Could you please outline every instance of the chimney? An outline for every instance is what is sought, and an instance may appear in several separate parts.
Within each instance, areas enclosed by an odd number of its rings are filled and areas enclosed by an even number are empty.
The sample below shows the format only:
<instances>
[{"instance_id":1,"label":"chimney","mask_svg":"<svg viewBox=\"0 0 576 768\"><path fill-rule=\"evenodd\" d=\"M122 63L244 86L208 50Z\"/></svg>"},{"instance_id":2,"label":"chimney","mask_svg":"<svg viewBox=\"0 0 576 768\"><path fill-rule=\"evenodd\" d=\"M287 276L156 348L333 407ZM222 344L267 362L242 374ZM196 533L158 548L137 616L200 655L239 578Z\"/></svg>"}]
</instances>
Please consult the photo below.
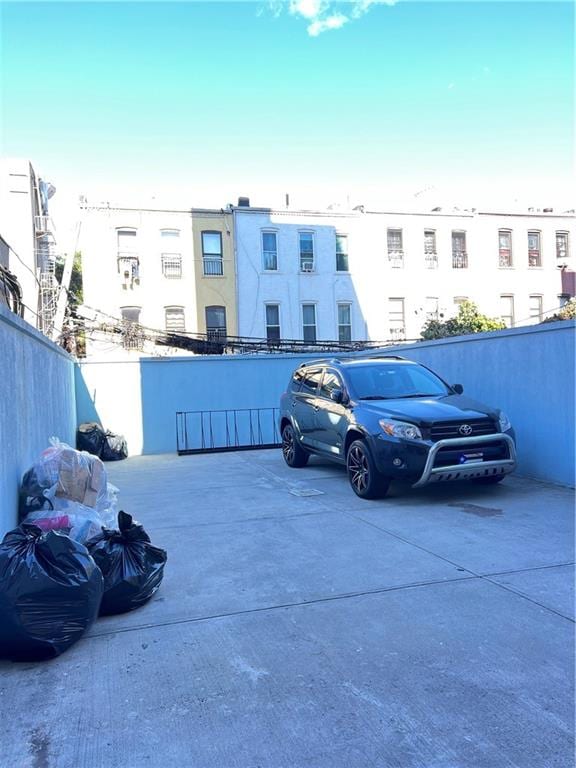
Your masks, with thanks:
<instances>
[{"instance_id":1,"label":"chimney","mask_svg":"<svg viewBox=\"0 0 576 768\"><path fill-rule=\"evenodd\" d=\"M250 201L248 197L239 197L238 200L238 207L250 207Z\"/></svg>"}]
</instances>

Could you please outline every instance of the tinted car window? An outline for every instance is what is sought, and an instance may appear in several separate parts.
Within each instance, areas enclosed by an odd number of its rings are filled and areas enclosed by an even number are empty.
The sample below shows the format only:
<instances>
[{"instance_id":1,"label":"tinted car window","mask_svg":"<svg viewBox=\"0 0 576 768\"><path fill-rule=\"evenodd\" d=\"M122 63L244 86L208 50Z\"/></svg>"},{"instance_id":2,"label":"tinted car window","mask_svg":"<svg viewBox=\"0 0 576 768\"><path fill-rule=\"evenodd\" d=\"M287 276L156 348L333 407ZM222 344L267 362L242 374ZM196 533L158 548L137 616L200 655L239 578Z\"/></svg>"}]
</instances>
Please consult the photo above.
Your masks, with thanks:
<instances>
[{"instance_id":1,"label":"tinted car window","mask_svg":"<svg viewBox=\"0 0 576 768\"><path fill-rule=\"evenodd\" d=\"M322 375L321 369L315 369L313 370L304 370L304 377L301 391L304 393L315 394Z\"/></svg>"},{"instance_id":2,"label":"tinted car window","mask_svg":"<svg viewBox=\"0 0 576 768\"><path fill-rule=\"evenodd\" d=\"M304 370L298 368L294 373L292 379L292 392L296 392L300 391L304 377Z\"/></svg>"},{"instance_id":3,"label":"tinted car window","mask_svg":"<svg viewBox=\"0 0 576 768\"><path fill-rule=\"evenodd\" d=\"M352 386L359 398L373 397L398 398L419 394L424 395L442 396L448 394L448 389L444 383L430 371L420 366L387 363L368 365L350 369L348 375Z\"/></svg>"},{"instance_id":4,"label":"tinted car window","mask_svg":"<svg viewBox=\"0 0 576 768\"><path fill-rule=\"evenodd\" d=\"M342 383L338 376L334 373L330 371L326 371L324 375L322 383L319 394L325 397L330 398L331 392L335 389L342 389Z\"/></svg>"}]
</instances>

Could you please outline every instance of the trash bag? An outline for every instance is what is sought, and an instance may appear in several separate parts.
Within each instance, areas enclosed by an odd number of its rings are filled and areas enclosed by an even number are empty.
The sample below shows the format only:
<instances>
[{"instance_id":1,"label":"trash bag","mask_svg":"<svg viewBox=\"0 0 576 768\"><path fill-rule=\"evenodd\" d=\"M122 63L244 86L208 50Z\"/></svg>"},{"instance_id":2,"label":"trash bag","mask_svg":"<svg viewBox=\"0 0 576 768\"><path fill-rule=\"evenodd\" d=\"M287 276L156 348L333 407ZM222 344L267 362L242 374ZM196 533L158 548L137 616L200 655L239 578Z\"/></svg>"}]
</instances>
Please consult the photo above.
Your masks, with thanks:
<instances>
[{"instance_id":1,"label":"trash bag","mask_svg":"<svg viewBox=\"0 0 576 768\"><path fill-rule=\"evenodd\" d=\"M101 453L106 440L106 434L101 425L95 422L80 424L77 430L76 439L76 446L78 450L87 452L101 458Z\"/></svg>"},{"instance_id":2,"label":"trash bag","mask_svg":"<svg viewBox=\"0 0 576 768\"><path fill-rule=\"evenodd\" d=\"M128 455L128 451L126 439L121 435L117 435L109 431L106 431L103 445L100 456L103 461L114 461L126 459Z\"/></svg>"},{"instance_id":3,"label":"trash bag","mask_svg":"<svg viewBox=\"0 0 576 768\"><path fill-rule=\"evenodd\" d=\"M131 515L120 510L118 517L118 530L102 529L101 533L86 543L86 547L102 572L104 579L104 593L100 609L100 615L123 613L139 607L149 600L159 587L163 577L163 570L168 556L165 551L152 545L144 527L133 520Z\"/></svg>"},{"instance_id":4,"label":"trash bag","mask_svg":"<svg viewBox=\"0 0 576 768\"><path fill-rule=\"evenodd\" d=\"M51 446L43 452L34 466L24 474L20 491L19 521L37 524L44 530L59 530L82 542L98 533L102 526L110 527L114 525L116 517L118 489L107 482L106 470L101 460L94 455L76 450L55 438L51 438ZM65 515L69 518L69 526L64 520ZM56 523L50 520L60 518Z\"/></svg>"},{"instance_id":5,"label":"trash bag","mask_svg":"<svg viewBox=\"0 0 576 768\"><path fill-rule=\"evenodd\" d=\"M66 650L81 637L97 616L103 592L103 577L86 548L68 537L52 531L45 532L33 525L22 525L6 534L0 547L0 656L16 660L42 660L56 657Z\"/></svg>"},{"instance_id":6,"label":"trash bag","mask_svg":"<svg viewBox=\"0 0 576 768\"><path fill-rule=\"evenodd\" d=\"M21 488L21 493L35 499L48 495L75 501L90 507L102 506L107 497L107 475L102 461L96 456L75 450L65 443L60 442L57 438L51 438L49 447L42 452L38 461L24 475ZM50 489L53 494L46 494Z\"/></svg>"}]
</instances>

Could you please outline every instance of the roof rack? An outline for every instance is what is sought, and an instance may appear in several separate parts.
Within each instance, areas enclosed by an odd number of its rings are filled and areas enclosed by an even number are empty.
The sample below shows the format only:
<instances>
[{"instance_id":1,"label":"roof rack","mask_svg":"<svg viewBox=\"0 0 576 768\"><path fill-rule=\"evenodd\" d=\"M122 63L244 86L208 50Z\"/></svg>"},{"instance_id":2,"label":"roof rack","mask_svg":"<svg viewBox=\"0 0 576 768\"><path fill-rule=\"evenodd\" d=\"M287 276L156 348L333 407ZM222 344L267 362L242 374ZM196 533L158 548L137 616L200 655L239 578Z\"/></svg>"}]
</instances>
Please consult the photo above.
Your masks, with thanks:
<instances>
[{"instance_id":1,"label":"roof rack","mask_svg":"<svg viewBox=\"0 0 576 768\"><path fill-rule=\"evenodd\" d=\"M323 364L335 364L343 362L337 358L320 358L322 359L309 360L305 361L300 364L299 368Z\"/></svg>"},{"instance_id":2,"label":"roof rack","mask_svg":"<svg viewBox=\"0 0 576 768\"><path fill-rule=\"evenodd\" d=\"M408 359L402 356L396 355L388 355L381 354L377 355L371 355L367 356L369 360L370 359L393 359L398 360L407 361Z\"/></svg>"}]
</instances>

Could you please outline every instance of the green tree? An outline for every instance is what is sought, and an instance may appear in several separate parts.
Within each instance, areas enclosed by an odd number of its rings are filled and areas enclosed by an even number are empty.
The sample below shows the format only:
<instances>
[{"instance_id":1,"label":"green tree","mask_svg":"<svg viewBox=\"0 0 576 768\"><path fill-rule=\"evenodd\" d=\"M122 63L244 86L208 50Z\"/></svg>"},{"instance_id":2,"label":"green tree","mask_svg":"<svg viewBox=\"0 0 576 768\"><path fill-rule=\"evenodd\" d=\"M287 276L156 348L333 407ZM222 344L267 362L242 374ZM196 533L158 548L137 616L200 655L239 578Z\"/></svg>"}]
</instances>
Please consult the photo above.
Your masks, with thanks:
<instances>
[{"instance_id":1,"label":"green tree","mask_svg":"<svg viewBox=\"0 0 576 768\"><path fill-rule=\"evenodd\" d=\"M86 353L85 332L84 323L76 317L76 309L83 301L82 257L80 252L75 252L73 259L73 265L67 293L67 303L65 325L68 330L62 341L62 346L79 357L84 357ZM55 273L57 281L61 284L64 267L64 259L58 259L55 266Z\"/></svg>"},{"instance_id":2,"label":"green tree","mask_svg":"<svg viewBox=\"0 0 576 768\"><path fill-rule=\"evenodd\" d=\"M423 340L432 340L447 337L498 330L505 328L505 324L499 319L488 317L480 313L476 304L470 301L463 301L459 307L458 315L446 321L430 320L424 325L421 334Z\"/></svg>"},{"instance_id":3,"label":"green tree","mask_svg":"<svg viewBox=\"0 0 576 768\"><path fill-rule=\"evenodd\" d=\"M556 313L553 315L544 319L542 322L546 323L561 320L576 319L576 298L573 297Z\"/></svg>"}]
</instances>

